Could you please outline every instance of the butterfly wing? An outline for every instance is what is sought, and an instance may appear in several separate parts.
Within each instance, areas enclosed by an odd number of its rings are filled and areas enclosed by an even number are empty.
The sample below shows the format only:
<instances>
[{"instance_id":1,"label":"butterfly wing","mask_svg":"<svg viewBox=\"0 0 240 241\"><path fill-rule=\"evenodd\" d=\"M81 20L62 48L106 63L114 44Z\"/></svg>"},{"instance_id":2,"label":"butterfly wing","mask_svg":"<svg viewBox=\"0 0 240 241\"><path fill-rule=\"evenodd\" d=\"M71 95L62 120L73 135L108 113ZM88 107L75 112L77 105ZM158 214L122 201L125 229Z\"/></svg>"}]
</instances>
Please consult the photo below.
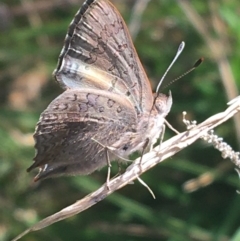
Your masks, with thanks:
<instances>
[{"instance_id":1,"label":"butterfly wing","mask_svg":"<svg viewBox=\"0 0 240 241\"><path fill-rule=\"evenodd\" d=\"M30 171L36 167L41 167L40 174L37 179L58 175L81 174L88 174L98 169L107 164L104 146L114 146L118 149L126 150L125 141L120 138L126 137L128 132L131 136L136 130L136 121L137 117L133 106L129 101L107 91L85 89L80 92L76 89L71 89L66 91L56 98L41 115L40 120L37 126L34 136L36 143L35 147L37 151L33 165L27 170ZM122 146L115 146L118 141Z\"/></svg>"},{"instance_id":2,"label":"butterfly wing","mask_svg":"<svg viewBox=\"0 0 240 241\"><path fill-rule=\"evenodd\" d=\"M111 3L106 0L87 0L78 12L70 25L68 32L65 39L65 45L62 50L59 59L58 65L54 73L56 79L64 89L73 88L89 88L100 89L127 96L132 103L138 113L145 111L150 111L153 103L152 91L149 81L141 64L124 21L116 8Z\"/></svg>"}]
</instances>

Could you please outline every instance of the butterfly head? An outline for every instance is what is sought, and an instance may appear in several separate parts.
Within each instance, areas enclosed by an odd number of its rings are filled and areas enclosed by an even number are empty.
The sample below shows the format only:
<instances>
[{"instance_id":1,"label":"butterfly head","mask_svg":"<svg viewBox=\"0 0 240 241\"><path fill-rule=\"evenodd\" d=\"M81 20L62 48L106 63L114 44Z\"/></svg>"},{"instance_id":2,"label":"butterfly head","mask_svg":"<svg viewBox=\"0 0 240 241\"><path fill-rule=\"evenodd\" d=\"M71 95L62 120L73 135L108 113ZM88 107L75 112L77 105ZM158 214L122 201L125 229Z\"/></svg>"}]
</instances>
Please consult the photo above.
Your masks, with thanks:
<instances>
[{"instance_id":1,"label":"butterfly head","mask_svg":"<svg viewBox=\"0 0 240 241\"><path fill-rule=\"evenodd\" d=\"M172 97L171 92L170 90L168 95L166 95L161 93L157 94L154 95L154 98L153 109L156 109L159 115L163 115L164 118L169 112L171 108L172 104Z\"/></svg>"}]
</instances>

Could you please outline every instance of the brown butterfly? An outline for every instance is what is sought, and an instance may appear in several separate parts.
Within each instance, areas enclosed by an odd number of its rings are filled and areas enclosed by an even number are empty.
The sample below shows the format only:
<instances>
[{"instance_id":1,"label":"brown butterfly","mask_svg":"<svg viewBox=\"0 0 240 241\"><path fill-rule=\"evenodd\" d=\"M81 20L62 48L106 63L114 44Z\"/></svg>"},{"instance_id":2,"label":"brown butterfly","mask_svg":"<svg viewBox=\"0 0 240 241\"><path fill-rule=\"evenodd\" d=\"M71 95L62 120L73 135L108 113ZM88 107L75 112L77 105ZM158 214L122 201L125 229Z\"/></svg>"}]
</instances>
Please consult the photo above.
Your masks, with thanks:
<instances>
[{"instance_id":1,"label":"brown butterfly","mask_svg":"<svg viewBox=\"0 0 240 241\"><path fill-rule=\"evenodd\" d=\"M154 144L161 131L165 117L170 110L172 103L171 95L152 94L150 83L141 64L124 21L115 7L108 0L86 0L71 23L65 39L65 44L60 54L57 68L54 72L54 77L65 90L62 94L52 101L47 108L41 115L34 134L36 153L33 164L28 169L28 171L40 166L40 171L35 180L62 175L89 174L107 164L106 147L112 148L108 154L111 161L118 158L115 156L125 157L137 150L142 150L146 143Z\"/></svg>"}]
</instances>

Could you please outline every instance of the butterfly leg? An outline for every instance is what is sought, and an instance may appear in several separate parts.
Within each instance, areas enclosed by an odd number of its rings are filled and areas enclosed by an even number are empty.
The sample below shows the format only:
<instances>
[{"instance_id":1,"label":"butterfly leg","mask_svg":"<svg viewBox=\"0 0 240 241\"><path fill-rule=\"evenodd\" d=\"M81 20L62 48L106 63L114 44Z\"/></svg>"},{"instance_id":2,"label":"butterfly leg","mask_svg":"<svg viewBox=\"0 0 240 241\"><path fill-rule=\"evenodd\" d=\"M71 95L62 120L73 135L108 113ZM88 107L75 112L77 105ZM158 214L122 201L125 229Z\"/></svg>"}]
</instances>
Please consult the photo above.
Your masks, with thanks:
<instances>
[{"instance_id":1,"label":"butterfly leg","mask_svg":"<svg viewBox=\"0 0 240 241\"><path fill-rule=\"evenodd\" d=\"M163 141L164 136L166 127L165 124L163 124L162 129L159 135L160 144L159 142L159 148L158 152L160 152L161 146L161 145Z\"/></svg>"},{"instance_id":2,"label":"butterfly leg","mask_svg":"<svg viewBox=\"0 0 240 241\"><path fill-rule=\"evenodd\" d=\"M103 148L105 149L105 153L108 167L107 177L106 182L107 189L110 190L109 182L111 173L111 164L109 156L108 147L106 146Z\"/></svg>"},{"instance_id":3,"label":"butterfly leg","mask_svg":"<svg viewBox=\"0 0 240 241\"><path fill-rule=\"evenodd\" d=\"M110 151L109 147L104 145L95 139L94 138L90 138L98 144L103 147L105 153L108 169L106 181L106 185L108 190L110 190L109 183L111 171L111 162L109 156L109 151Z\"/></svg>"},{"instance_id":4,"label":"butterfly leg","mask_svg":"<svg viewBox=\"0 0 240 241\"><path fill-rule=\"evenodd\" d=\"M117 161L118 167L118 172L117 176L121 174L122 170L121 166L120 161Z\"/></svg>"},{"instance_id":5,"label":"butterfly leg","mask_svg":"<svg viewBox=\"0 0 240 241\"><path fill-rule=\"evenodd\" d=\"M142 172L142 158L145 151L148 146L150 140L149 139L148 137L145 141L144 146L143 144L143 148L141 153L141 157L139 162L140 168L140 172ZM138 176L137 178L140 183L145 187L147 188L147 189L155 200L156 198L153 192L149 186ZM152 146L151 144L151 148L152 150Z\"/></svg>"},{"instance_id":6,"label":"butterfly leg","mask_svg":"<svg viewBox=\"0 0 240 241\"><path fill-rule=\"evenodd\" d=\"M150 140L148 139L150 138L146 138L145 142L143 146L142 152L141 153L141 157L139 162L141 173L142 171L142 159L145 151L148 146Z\"/></svg>"}]
</instances>

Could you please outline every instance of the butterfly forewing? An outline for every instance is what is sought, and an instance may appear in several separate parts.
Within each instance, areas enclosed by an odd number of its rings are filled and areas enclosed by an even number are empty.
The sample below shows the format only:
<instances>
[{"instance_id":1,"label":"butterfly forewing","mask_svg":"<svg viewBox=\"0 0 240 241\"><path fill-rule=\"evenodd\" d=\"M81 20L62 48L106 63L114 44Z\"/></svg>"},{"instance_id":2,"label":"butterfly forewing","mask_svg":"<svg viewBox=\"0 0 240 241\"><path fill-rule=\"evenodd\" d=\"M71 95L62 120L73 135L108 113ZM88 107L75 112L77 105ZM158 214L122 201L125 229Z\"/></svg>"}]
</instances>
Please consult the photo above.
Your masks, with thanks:
<instances>
[{"instance_id":1,"label":"butterfly forewing","mask_svg":"<svg viewBox=\"0 0 240 241\"><path fill-rule=\"evenodd\" d=\"M140 62L125 24L121 16L115 7L109 2L105 0L96 0L94 1L86 1L81 9L76 15L70 26L65 40L66 44L61 53L59 58L59 62L57 68L54 73L55 77L64 88L84 88L88 87L98 89L103 89L125 96L130 99L139 114L144 110L150 110L152 106L152 93L149 81Z\"/></svg>"}]
</instances>

